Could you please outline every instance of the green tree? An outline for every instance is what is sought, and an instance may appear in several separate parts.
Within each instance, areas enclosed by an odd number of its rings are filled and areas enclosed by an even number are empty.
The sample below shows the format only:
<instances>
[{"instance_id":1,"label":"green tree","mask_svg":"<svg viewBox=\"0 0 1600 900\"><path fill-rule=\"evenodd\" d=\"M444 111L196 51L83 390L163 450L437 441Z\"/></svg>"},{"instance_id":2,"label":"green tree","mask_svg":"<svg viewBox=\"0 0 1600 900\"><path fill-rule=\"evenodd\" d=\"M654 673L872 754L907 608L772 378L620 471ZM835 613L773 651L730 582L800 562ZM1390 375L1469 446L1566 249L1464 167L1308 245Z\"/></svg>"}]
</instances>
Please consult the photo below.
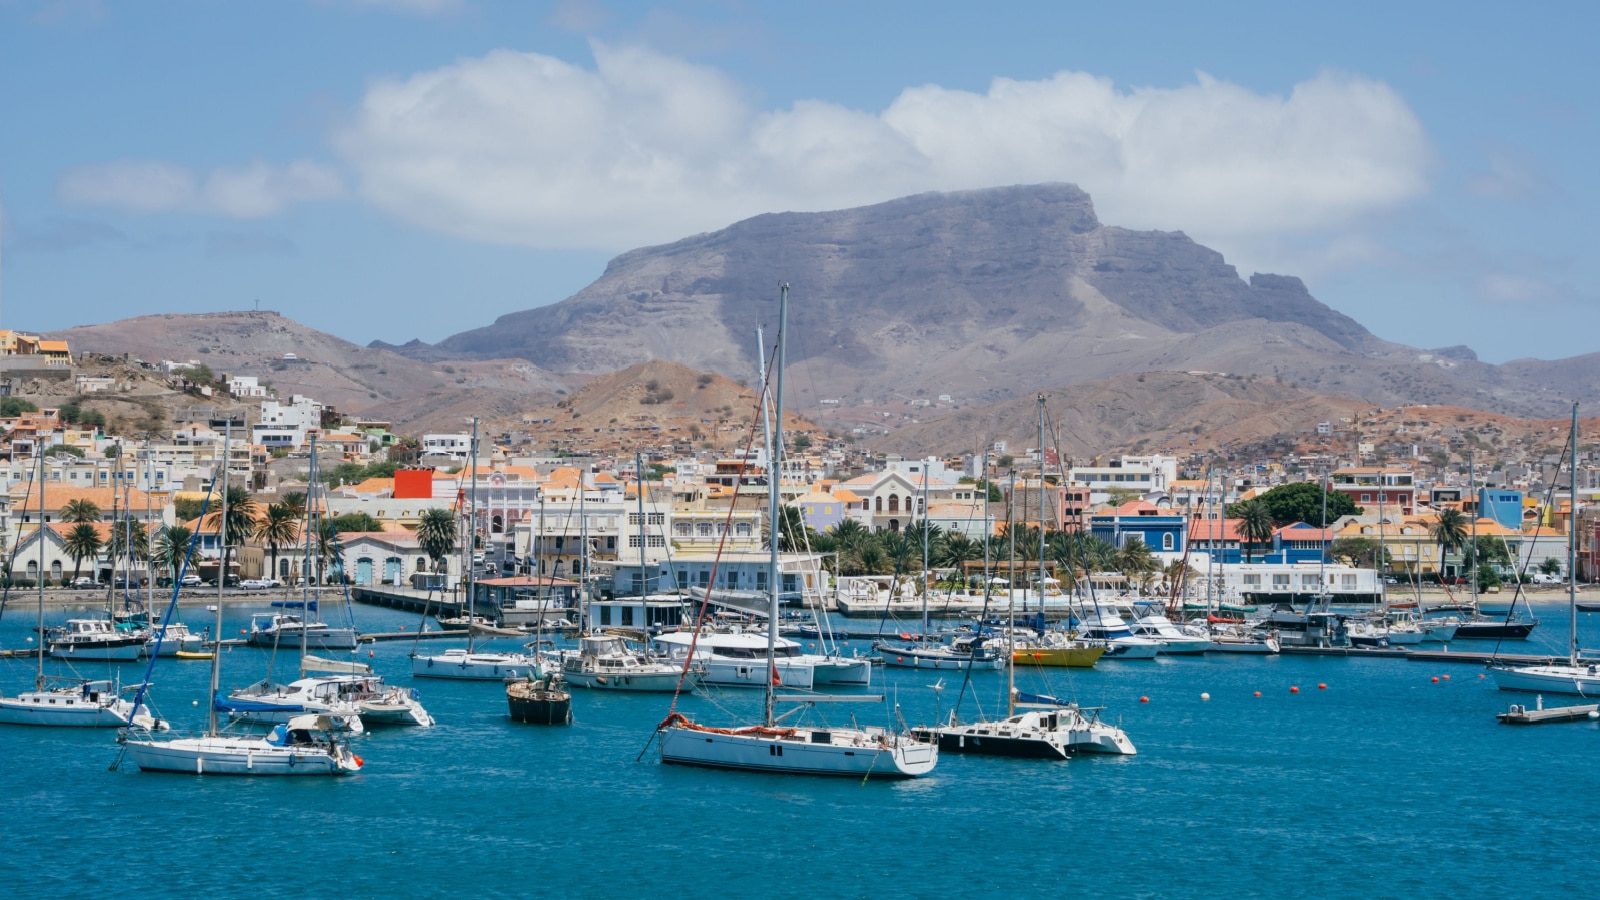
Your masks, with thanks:
<instances>
[{"instance_id":1,"label":"green tree","mask_svg":"<svg viewBox=\"0 0 1600 900\"><path fill-rule=\"evenodd\" d=\"M163 528L157 537L155 551L156 561L167 569L172 580L176 581L179 570L182 566L193 538L191 530L182 525L171 525Z\"/></svg>"},{"instance_id":2,"label":"green tree","mask_svg":"<svg viewBox=\"0 0 1600 900\"><path fill-rule=\"evenodd\" d=\"M806 451L812 446L812 439L808 434L801 433L795 435L790 442L793 451L798 453Z\"/></svg>"},{"instance_id":3,"label":"green tree","mask_svg":"<svg viewBox=\"0 0 1600 900\"><path fill-rule=\"evenodd\" d=\"M807 545L807 533L809 529L804 523L803 513L797 506L781 505L779 513L780 520L779 531L779 547L781 551L791 552L804 549ZM769 524L764 517L761 528L761 535L764 546L770 547L770 529Z\"/></svg>"},{"instance_id":4,"label":"green tree","mask_svg":"<svg viewBox=\"0 0 1600 900\"><path fill-rule=\"evenodd\" d=\"M1108 502L1115 506L1119 507L1128 502L1138 499L1142 496L1140 491L1123 487L1113 487L1107 489Z\"/></svg>"},{"instance_id":5,"label":"green tree","mask_svg":"<svg viewBox=\"0 0 1600 900\"><path fill-rule=\"evenodd\" d=\"M1465 515L1459 510L1451 508L1442 509L1437 520L1430 527L1430 533L1434 541L1440 547L1439 574L1444 575L1446 557L1451 553L1459 551L1466 543L1468 535L1468 521Z\"/></svg>"},{"instance_id":6,"label":"green tree","mask_svg":"<svg viewBox=\"0 0 1600 900\"><path fill-rule=\"evenodd\" d=\"M440 563L456 548L458 528L455 515L451 510L439 508L431 508L423 512L417 530L418 541L421 548L431 561L430 570L436 572L440 571Z\"/></svg>"},{"instance_id":7,"label":"green tree","mask_svg":"<svg viewBox=\"0 0 1600 900\"><path fill-rule=\"evenodd\" d=\"M221 577L224 584L228 575L232 573L231 564L234 548L243 545L250 540L255 531L258 506L247 490L241 487L230 487L227 491L227 506L225 520L222 525L224 543L222 557Z\"/></svg>"},{"instance_id":8,"label":"green tree","mask_svg":"<svg viewBox=\"0 0 1600 900\"><path fill-rule=\"evenodd\" d=\"M269 548L272 574L275 578L278 571L278 550L280 545L294 541L298 535L299 517L293 510L281 503L267 505L264 514L256 524L254 537L259 541L266 543Z\"/></svg>"},{"instance_id":9,"label":"green tree","mask_svg":"<svg viewBox=\"0 0 1600 900\"><path fill-rule=\"evenodd\" d=\"M49 447L41 454L47 458L59 454L63 454L78 458L85 458L85 451L78 447L62 444L56 444Z\"/></svg>"},{"instance_id":10,"label":"green tree","mask_svg":"<svg viewBox=\"0 0 1600 900\"><path fill-rule=\"evenodd\" d=\"M110 543L110 552L114 559L127 559L131 564L148 557L150 548L148 531L143 523L134 520L130 517L124 517L112 524Z\"/></svg>"},{"instance_id":11,"label":"green tree","mask_svg":"<svg viewBox=\"0 0 1600 900\"><path fill-rule=\"evenodd\" d=\"M1144 587L1153 573L1159 568L1149 548L1142 539L1136 536L1129 536L1117 554L1117 570L1127 577L1130 581L1137 582Z\"/></svg>"},{"instance_id":12,"label":"green tree","mask_svg":"<svg viewBox=\"0 0 1600 900\"><path fill-rule=\"evenodd\" d=\"M1344 516L1361 514L1362 510L1347 494L1335 491L1325 491L1318 482L1298 482L1272 488L1255 499L1266 506L1274 523L1279 526L1300 522L1320 526L1333 522ZM1227 515L1232 518L1242 518L1236 511L1242 503L1228 507ZM1324 495L1327 502L1327 521L1322 520Z\"/></svg>"},{"instance_id":13,"label":"green tree","mask_svg":"<svg viewBox=\"0 0 1600 900\"><path fill-rule=\"evenodd\" d=\"M355 512L333 518L333 523L337 531L341 533L350 532L373 532L382 530L382 523L365 512Z\"/></svg>"},{"instance_id":14,"label":"green tree","mask_svg":"<svg viewBox=\"0 0 1600 900\"><path fill-rule=\"evenodd\" d=\"M39 408L31 402L21 398L9 397L0 397L0 418L13 418L28 413L37 412Z\"/></svg>"},{"instance_id":15,"label":"green tree","mask_svg":"<svg viewBox=\"0 0 1600 900\"><path fill-rule=\"evenodd\" d=\"M935 565L964 571L965 563L982 559L982 545L962 532L951 531L945 533L934 547L932 557Z\"/></svg>"},{"instance_id":16,"label":"green tree","mask_svg":"<svg viewBox=\"0 0 1600 900\"><path fill-rule=\"evenodd\" d=\"M1333 558L1346 560L1347 564L1355 566L1368 565L1376 569L1386 569L1391 555L1385 550L1380 542L1367 537L1350 537L1335 540L1330 549Z\"/></svg>"},{"instance_id":17,"label":"green tree","mask_svg":"<svg viewBox=\"0 0 1600 900\"><path fill-rule=\"evenodd\" d=\"M86 522L75 525L66 535L64 541L66 552L75 561L72 578L76 580L79 576L83 560L96 558L103 543L95 526Z\"/></svg>"},{"instance_id":18,"label":"green tree","mask_svg":"<svg viewBox=\"0 0 1600 900\"><path fill-rule=\"evenodd\" d=\"M1239 519L1238 531L1247 544L1247 550L1251 545L1258 546L1271 541L1275 528L1275 524L1270 511L1267 506L1258 499L1252 499L1236 505L1229 510L1230 516Z\"/></svg>"},{"instance_id":19,"label":"green tree","mask_svg":"<svg viewBox=\"0 0 1600 900\"><path fill-rule=\"evenodd\" d=\"M198 519L206 505L204 499L183 498L179 497L172 501L175 517L181 521L188 521Z\"/></svg>"},{"instance_id":20,"label":"green tree","mask_svg":"<svg viewBox=\"0 0 1600 900\"><path fill-rule=\"evenodd\" d=\"M1561 574L1562 569L1562 565L1560 561L1554 558L1547 558L1539 565L1539 571L1546 575L1555 576Z\"/></svg>"},{"instance_id":21,"label":"green tree","mask_svg":"<svg viewBox=\"0 0 1600 900\"><path fill-rule=\"evenodd\" d=\"M72 524L93 523L101 520L102 512L98 505L89 500L80 498L72 500L62 506L60 513L61 521Z\"/></svg>"},{"instance_id":22,"label":"green tree","mask_svg":"<svg viewBox=\"0 0 1600 900\"><path fill-rule=\"evenodd\" d=\"M291 511L297 519L305 517L307 498L304 492L289 492L282 497L280 504Z\"/></svg>"}]
</instances>

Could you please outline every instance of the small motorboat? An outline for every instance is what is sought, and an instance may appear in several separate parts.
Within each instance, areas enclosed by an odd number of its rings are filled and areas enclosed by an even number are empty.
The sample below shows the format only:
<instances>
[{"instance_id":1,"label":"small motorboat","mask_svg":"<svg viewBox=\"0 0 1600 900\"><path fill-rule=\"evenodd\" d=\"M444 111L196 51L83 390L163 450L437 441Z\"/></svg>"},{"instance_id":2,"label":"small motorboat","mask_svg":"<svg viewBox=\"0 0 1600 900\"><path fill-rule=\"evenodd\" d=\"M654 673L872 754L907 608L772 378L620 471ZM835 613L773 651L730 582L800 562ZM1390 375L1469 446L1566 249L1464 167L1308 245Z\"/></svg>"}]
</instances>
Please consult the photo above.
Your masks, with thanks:
<instances>
[{"instance_id":1,"label":"small motorboat","mask_svg":"<svg viewBox=\"0 0 1600 900\"><path fill-rule=\"evenodd\" d=\"M508 681L506 689L510 717L515 721L529 724L552 725L571 724L571 693L557 688L549 678L534 679L530 677L522 680Z\"/></svg>"}]
</instances>

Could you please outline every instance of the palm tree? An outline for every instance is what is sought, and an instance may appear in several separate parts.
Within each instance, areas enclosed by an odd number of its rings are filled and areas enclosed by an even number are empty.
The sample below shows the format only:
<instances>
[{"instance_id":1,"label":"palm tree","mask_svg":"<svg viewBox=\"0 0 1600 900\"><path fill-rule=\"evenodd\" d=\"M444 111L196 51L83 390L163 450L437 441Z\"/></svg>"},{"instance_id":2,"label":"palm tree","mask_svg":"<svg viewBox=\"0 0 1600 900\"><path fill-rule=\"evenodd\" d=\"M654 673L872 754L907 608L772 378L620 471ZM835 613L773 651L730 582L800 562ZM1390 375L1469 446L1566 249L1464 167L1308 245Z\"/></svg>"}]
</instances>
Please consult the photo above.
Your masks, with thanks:
<instances>
[{"instance_id":1,"label":"palm tree","mask_svg":"<svg viewBox=\"0 0 1600 900\"><path fill-rule=\"evenodd\" d=\"M1453 551L1459 551L1468 539L1468 519L1459 509L1447 508L1441 511L1437 521L1430 528L1431 535L1440 549L1439 568L1438 573L1442 580L1444 573L1446 556Z\"/></svg>"},{"instance_id":2,"label":"palm tree","mask_svg":"<svg viewBox=\"0 0 1600 900\"><path fill-rule=\"evenodd\" d=\"M157 538L155 558L166 567L172 580L177 580L179 570L183 564L193 537L191 530L181 525L171 525L163 528Z\"/></svg>"},{"instance_id":3,"label":"palm tree","mask_svg":"<svg viewBox=\"0 0 1600 900\"><path fill-rule=\"evenodd\" d=\"M871 534L858 520L846 518L840 521L828 529L828 534L834 539L836 546L840 549L855 546Z\"/></svg>"},{"instance_id":4,"label":"palm tree","mask_svg":"<svg viewBox=\"0 0 1600 900\"><path fill-rule=\"evenodd\" d=\"M98 505L87 499L74 499L63 505L60 511L61 521L71 524L91 523L100 521L102 513Z\"/></svg>"},{"instance_id":5,"label":"palm tree","mask_svg":"<svg viewBox=\"0 0 1600 900\"><path fill-rule=\"evenodd\" d=\"M113 559L127 559L131 570L141 560L149 556L149 535L145 525L134 520L130 516L114 522L112 526L110 542L110 551Z\"/></svg>"},{"instance_id":6,"label":"palm tree","mask_svg":"<svg viewBox=\"0 0 1600 900\"><path fill-rule=\"evenodd\" d=\"M965 563L982 558L982 549L980 544L962 532L952 531L944 534L934 546L932 556L934 563L939 566L964 570Z\"/></svg>"},{"instance_id":7,"label":"palm tree","mask_svg":"<svg viewBox=\"0 0 1600 900\"><path fill-rule=\"evenodd\" d=\"M298 534L299 516L292 509L280 503L267 506L264 516L256 523L254 535L257 540L267 543L270 550L272 576L276 577L278 570L278 549L280 544L294 541Z\"/></svg>"},{"instance_id":8,"label":"palm tree","mask_svg":"<svg viewBox=\"0 0 1600 900\"><path fill-rule=\"evenodd\" d=\"M293 492L285 494L279 504L291 510L297 519L303 517L306 509L306 494L299 492Z\"/></svg>"},{"instance_id":9,"label":"palm tree","mask_svg":"<svg viewBox=\"0 0 1600 900\"><path fill-rule=\"evenodd\" d=\"M1148 547L1140 537L1129 536L1117 554L1117 569L1131 580L1142 582L1156 569L1157 565Z\"/></svg>"},{"instance_id":10,"label":"palm tree","mask_svg":"<svg viewBox=\"0 0 1600 900\"><path fill-rule=\"evenodd\" d=\"M1274 521L1270 510L1260 499L1252 499L1239 504L1235 511L1240 522L1238 529L1247 546L1246 558L1249 562L1248 545L1260 545L1271 540L1274 533Z\"/></svg>"},{"instance_id":11,"label":"palm tree","mask_svg":"<svg viewBox=\"0 0 1600 900\"><path fill-rule=\"evenodd\" d=\"M432 572L440 572L440 563L455 549L457 538L457 526L455 514L448 509L435 508L424 511L416 532L421 549L430 559Z\"/></svg>"},{"instance_id":12,"label":"palm tree","mask_svg":"<svg viewBox=\"0 0 1600 900\"><path fill-rule=\"evenodd\" d=\"M91 523L83 522L75 525L65 536L65 549L74 561L73 580L79 578L82 560L97 557L103 543L96 528Z\"/></svg>"}]
</instances>

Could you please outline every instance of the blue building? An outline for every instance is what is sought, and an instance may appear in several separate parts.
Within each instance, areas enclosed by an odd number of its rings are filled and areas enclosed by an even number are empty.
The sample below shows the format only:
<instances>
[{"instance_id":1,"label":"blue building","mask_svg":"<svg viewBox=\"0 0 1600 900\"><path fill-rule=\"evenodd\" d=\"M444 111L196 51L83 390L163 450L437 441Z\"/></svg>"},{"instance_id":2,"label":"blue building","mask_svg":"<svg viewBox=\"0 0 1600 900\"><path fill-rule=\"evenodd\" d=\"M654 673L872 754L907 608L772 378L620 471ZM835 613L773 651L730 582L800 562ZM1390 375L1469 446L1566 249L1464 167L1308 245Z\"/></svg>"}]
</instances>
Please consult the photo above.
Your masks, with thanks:
<instances>
[{"instance_id":1,"label":"blue building","mask_svg":"<svg viewBox=\"0 0 1600 900\"><path fill-rule=\"evenodd\" d=\"M1188 518L1179 512L1162 509L1146 501L1136 499L1117 508L1090 515L1090 533L1120 548L1133 538L1139 538L1152 552L1183 553L1188 532Z\"/></svg>"},{"instance_id":2,"label":"blue building","mask_svg":"<svg viewBox=\"0 0 1600 900\"><path fill-rule=\"evenodd\" d=\"M1327 562L1332 560L1329 554L1333 540L1333 529L1324 529L1298 522L1276 529L1273 539L1273 551L1264 558L1265 562L1285 564Z\"/></svg>"},{"instance_id":3,"label":"blue building","mask_svg":"<svg viewBox=\"0 0 1600 900\"><path fill-rule=\"evenodd\" d=\"M1477 511L1480 518L1490 518L1505 527L1512 529L1521 529L1523 520L1523 495L1520 491L1500 489L1482 488L1478 491Z\"/></svg>"}]
</instances>

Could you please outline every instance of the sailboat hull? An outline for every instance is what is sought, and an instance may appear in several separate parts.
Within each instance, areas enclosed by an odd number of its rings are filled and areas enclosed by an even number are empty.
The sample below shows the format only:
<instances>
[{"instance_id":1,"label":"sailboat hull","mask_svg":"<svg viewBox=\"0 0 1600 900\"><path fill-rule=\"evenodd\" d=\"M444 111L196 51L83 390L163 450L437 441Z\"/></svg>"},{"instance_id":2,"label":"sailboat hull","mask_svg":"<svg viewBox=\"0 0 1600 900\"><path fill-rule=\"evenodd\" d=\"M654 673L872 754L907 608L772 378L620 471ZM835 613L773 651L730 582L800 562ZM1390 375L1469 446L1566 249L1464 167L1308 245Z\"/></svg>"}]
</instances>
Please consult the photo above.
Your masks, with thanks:
<instances>
[{"instance_id":1,"label":"sailboat hull","mask_svg":"<svg viewBox=\"0 0 1600 900\"><path fill-rule=\"evenodd\" d=\"M120 700L110 704L83 699L75 692L25 692L14 698L0 698L0 724L58 727L123 727L128 726L133 704ZM145 711L134 719L135 726L151 727L157 724Z\"/></svg>"},{"instance_id":2,"label":"sailboat hull","mask_svg":"<svg viewBox=\"0 0 1600 900\"><path fill-rule=\"evenodd\" d=\"M550 725L563 725L571 723L571 693L528 682L517 682L507 686L507 697L510 717L515 721L527 724Z\"/></svg>"},{"instance_id":3,"label":"sailboat hull","mask_svg":"<svg viewBox=\"0 0 1600 900\"><path fill-rule=\"evenodd\" d=\"M1583 696L1600 696L1600 668L1593 666L1550 665L1492 669L1492 674L1500 690L1572 694Z\"/></svg>"},{"instance_id":4,"label":"sailboat hull","mask_svg":"<svg viewBox=\"0 0 1600 900\"><path fill-rule=\"evenodd\" d=\"M661 672L613 671L586 671L575 668L563 668L562 679L569 686L589 689L640 692L672 692L678 689L681 677L683 692L688 693L693 691L693 678L682 678L679 670L674 666L671 671Z\"/></svg>"},{"instance_id":5,"label":"sailboat hull","mask_svg":"<svg viewBox=\"0 0 1600 900\"><path fill-rule=\"evenodd\" d=\"M413 677L422 677L463 680L494 681L525 678L537 674L537 660L520 654L467 654L449 651L437 656L415 656L412 660Z\"/></svg>"},{"instance_id":6,"label":"sailboat hull","mask_svg":"<svg viewBox=\"0 0 1600 900\"><path fill-rule=\"evenodd\" d=\"M985 656L975 659L969 655L963 655L882 644L879 648L885 667L897 667L963 671L969 668L976 670L1004 670L1006 659L1002 656Z\"/></svg>"},{"instance_id":7,"label":"sailboat hull","mask_svg":"<svg viewBox=\"0 0 1600 900\"><path fill-rule=\"evenodd\" d=\"M1092 668L1105 653L1105 648L1101 646L1050 648L1046 647L1032 648L1020 648L1014 651L1012 656L1014 663L1020 666L1030 665L1051 667Z\"/></svg>"},{"instance_id":8,"label":"sailboat hull","mask_svg":"<svg viewBox=\"0 0 1600 900\"><path fill-rule=\"evenodd\" d=\"M984 736L964 733L964 729L942 729L937 732L913 729L912 735L920 740L932 740L936 734L940 752L1036 759L1067 760L1069 755L1064 745L1043 737L1027 738L988 735Z\"/></svg>"},{"instance_id":9,"label":"sailboat hull","mask_svg":"<svg viewBox=\"0 0 1600 900\"><path fill-rule=\"evenodd\" d=\"M319 628L313 627L305 630L303 647L310 650L354 650L357 646L357 634L352 628ZM252 631L248 638L250 645L262 647L297 648L302 646L301 629L283 628L275 630Z\"/></svg>"},{"instance_id":10,"label":"sailboat hull","mask_svg":"<svg viewBox=\"0 0 1600 900\"><path fill-rule=\"evenodd\" d=\"M160 741L128 740L123 743L128 755L142 771L245 776L329 776L350 774L360 769L361 763L347 753L340 758L319 749L277 747L260 738L217 736Z\"/></svg>"},{"instance_id":11,"label":"sailboat hull","mask_svg":"<svg viewBox=\"0 0 1600 900\"><path fill-rule=\"evenodd\" d=\"M661 761L668 764L769 773L892 779L917 777L930 773L938 762L937 744L902 740L886 735L873 735L865 732L819 731L808 729L773 729L729 733L682 726L662 728L659 737Z\"/></svg>"},{"instance_id":12,"label":"sailboat hull","mask_svg":"<svg viewBox=\"0 0 1600 900\"><path fill-rule=\"evenodd\" d=\"M70 642L51 642L49 646L49 655L56 658L86 661L126 662L139 660L145 653L145 639L140 636L107 641L78 643Z\"/></svg>"}]
</instances>

